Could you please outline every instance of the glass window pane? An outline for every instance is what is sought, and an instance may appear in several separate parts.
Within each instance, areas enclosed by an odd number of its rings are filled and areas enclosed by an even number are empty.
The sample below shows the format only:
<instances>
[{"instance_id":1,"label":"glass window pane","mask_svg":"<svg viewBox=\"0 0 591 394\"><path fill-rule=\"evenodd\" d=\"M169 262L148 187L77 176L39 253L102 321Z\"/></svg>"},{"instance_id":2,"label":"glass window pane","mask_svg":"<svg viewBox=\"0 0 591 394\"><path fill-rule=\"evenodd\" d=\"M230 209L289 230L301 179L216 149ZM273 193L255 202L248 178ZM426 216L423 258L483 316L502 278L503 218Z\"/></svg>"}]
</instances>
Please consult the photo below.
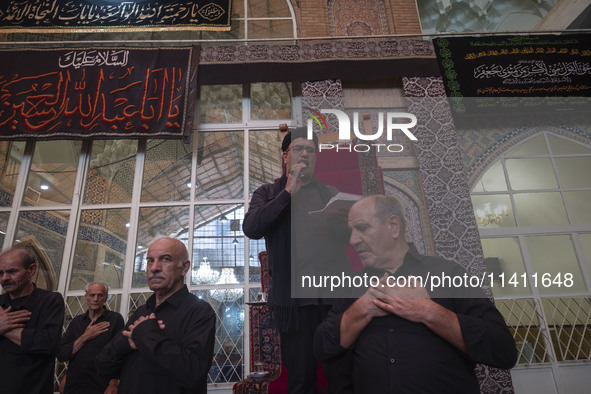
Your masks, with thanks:
<instances>
[{"instance_id":1,"label":"glass window pane","mask_svg":"<svg viewBox=\"0 0 591 394\"><path fill-rule=\"evenodd\" d=\"M280 177L282 173L281 160L281 137L279 131L252 131L249 135L249 166L250 172L249 176L250 182L250 189L249 193L252 194L257 188L266 183L271 183L276 179Z\"/></svg>"},{"instance_id":2,"label":"glass window pane","mask_svg":"<svg viewBox=\"0 0 591 394\"><path fill-rule=\"evenodd\" d=\"M473 192L483 192L504 191L508 191L507 186L501 160L499 160L492 165L482 176L480 180L474 187Z\"/></svg>"},{"instance_id":3,"label":"glass window pane","mask_svg":"<svg viewBox=\"0 0 591 394\"><path fill-rule=\"evenodd\" d=\"M0 248L2 244L3 245L7 228L8 220L9 220L10 212L0 212Z\"/></svg>"},{"instance_id":4,"label":"glass window pane","mask_svg":"<svg viewBox=\"0 0 591 394\"><path fill-rule=\"evenodd\" d=\"M242 112L242 95L243 85L204 85L200 87L200 99L199 103L200 123L218 124L235 123L241 123L243 119Z\"/></svg>"},{"instance_id":5,"label":"glass window pane","mask_svg":"<svg viewBox=\"0 0 591 394\"><path fill-rule=\"evenodd\" d=\"M477 220L478 226L481 228L515 227L515 220L511 206L511 203L509 195L502 195L473 195L471 197L475 215Z\"/></svg>"},{"instance_id":6,"label":"glass window pane","mask_svg":"<svg viewBox=\"0 0 591 394\"><path fill-rule=\"evenodd\" d=\"M147 299L154 293L150 292L145 292L143 293L132 293L129 295L129 299L128 310L129 310L128 315L126 320L132 316L137 310L139 307L145 304Z\"/></svg>"},{"instance_id":7,"label":"glass window pane","mask_svg":"<svg viewBox=\"0 0 591 394\"><path fill-rule=\"evenodd\" d=\"M486 271L494 274L495 280L492 284L493 293L495 297L506 296L526 295L531 294L529 283L523 283L521 275L526 272L518 240L517 238L493 238L491 239L482 239L482 243L485 260ZM509 283L511 279L521 282L519 286L515 286Z\"/></svg>"},{"instance_id":8,"label":"glass window pane","mask_svg":"<svg viewBox=\"0 0 591 394\"><path fill-rule=\"evenodd\" d=\"M20 172L20 168L23 154L25 147L25 141L19 141L12 142L8 141L0 141L0 169L1 173L0 178L0 206L11 206L13 201L17 179Z\"/></svg>"},{"instance_id":9,"label":"glass window pane","mask_svg":"<svg viewBox=\"0 0 591 394\"><path fill-rule=\"evenodd\" d=\"M571 154L579 154L577 153L586 154L591 154L591 149L581 144L569 141L569 140L551 135L548 135L548 142L549 140L551 150L554 155Z\"/></svg>"},{"instance_id":10,"label":"glass window pane","mask_svg":"<svg viewBox=\"0 0 591 394\"><path fill-rule=\"evenodd\" d=\"M209 31L205 30L189 32L187 31L177 31L177 37L171 39L179 39L188 40L192 39L201 40L211 40L208 42L203 42L199 45L207 46L220 45L220 41L227 40L235 40L244 38L244 20L236 20L235 4L239 4L241 2L233 2L232 7L232 18L230 31ZM225 45L236 45L236 42L226 42ZM172 32L166 32L170 35Z\"/></svg>"},{"instance_id":11,"label":"glass window pane","mask_svg":"<svg viewBox=\"0 0 591 394\"><path fill-rule=\"evenodd\" d=\"M69 325L73 318L77 316L86 312L88 308L85 301L85 297L82 295L77 296L70 296L66 297L64 327L65 329ZM121 294L112 294L110 293L105 304L109 310L113 311L120 312L121 298Z\"/></svg>"},{"instance_id":12,"label":"glass window pane","mask_svg":"<svg viewBox=\"0 0 591 394\"><path fill-rule=\"evenodd\" d=\"M205 132L198 133L197 172L197 180L196 191L198 200L217 199L232 199L243 198L244 188L243 170L244 166L244 132Z\"/></svg>"},{"instance_id":13,"label":"glass window pane","mask_svg":"<svg viewBox=\"0 0 591 394\"><path fill-rule=\"evenodd\" d=\"M58 140L54 141L40 141L36 142L30 171L24 196L24 205L45 206L53 205L70 204L72 200L74 186L82 143L81 141L73 140Z\"/></svg>"},{"instance_id":14,"label":"glass window pane","mask_svg":"<svg viewBox=\"0 0 591 394\"><path fill-rule=\"evenodd\" d=\"M249 195L251 196L254 191L263 184L268 183L272 183L282 174L281 161L281 134L277 131L251 131L249 135L249 150L250 186ZM259 253L266 250L265 239L254 240L250 238L249 242L250 252L249 256L250 268L249 281L256 283L261 283L261 268L259 258Z\"/></svg>"},{"instance_id":15,"label":"glass window pane","mask_svg":"<svg viewBox=\"0 0 591 394\"><path fill-rule=\"evenodd\" d=\"M208 375L208 381L214 383L236 382L243 378L244 364L244 344L243 340L244 334L244 301L242 296L234 300L225 302L218 300L214 295L214 290L200 290L192 292L195 296L209 303L213 308L216 314L217 320L216 339L214 347L214 356L212 365Z\"/></svg>"},{"instance_id":16,"label":"glass window pane","mask_svg":"<svg viewBox=\"0 0 591 394\"><path fill-rule=\"evenodd\" d=\"M53 290L57 290L57 283L60 273L64 250L65 241L70 215L70 211L26 211L20 213L17 227L16 238L17 242L29 241L35 243L43 253L44 261L40 262L36 282L38 287Z\"/></svg>"},{"instance_id":17,"label":"glass window pane","mask_svg":"<svg viewBox=\"0 0 591 394\"><path fill-rule=\"evenodd\" d=\"M580 187L589 188L591 187L591 162L591 157L574 157L572 158L555 158L555 160L559 182L563 188L576 188Z\"/></svg>"},{"instance_id":18,"label":"glass window pane","mask_svg":"<svg viewBox=\"0 0 591 394\"><path fill-rule=\"evenodd\" d=\"M180 140L148 140L146 148L146 156L144 169L141 200L145 202L164 201L187 201L190 197L191 166L192 150L192 144L187 144Z\"/></svg>"},{"instance_id":19,"label":"glass window pane","mask_svg":"<svg viewBox=\"0 0 591 394\"><path fill-rule=\"evenodd\" d=\"M524 364L541 363L550 361L550 356L546 345L546 341L541 329L540 317L541 315L536 306L534 299L508 299L506 300L496 300L495 304L503 316L516 342L516 346L519 353L518 364Z\"/></svg>"},{"instance_id":20,"label":"glass window pane","mask_svg":"<svg viewBox=\"0 0 591 394\"><path fill-rule=\"evenodd\" d=\"M589 272L591 272L591 233L587 233L585 234L579 234L579 237L580 243L583 253L588 269Z\"/></svg>"},{"instance_id":21,"label":"glass window pane","mask_svg":"<svg viewBox=\"0 0 591 394\"><path fill-rule=\"evenodd\" d=\"M591 353L591 327L589 323L589 317L591 314L591 300L586 297L553 297L551 298L543 298L542 303L545 313L548 320L549 330L557 359L557 361L576 360L589 360Z\"/></svg>"},{"instance_id":22,"label":"glass window pane","mask_svg":"<svg viewBox=\"0 0 591 394\"><path fill-rule=\"evenodd\" d=\"M96 282L106 283L112 288L121 288L127 247L128 229L127 225L130 217L130 209L105 209L103 210L82 210L72 268L69 290L82 290L87 283Z\"/></svg>"},{"instance_id":23,"label":"glass window pane","mask_svg":"<svg viewBox=\"0 0 591 394\"><path fill-rule=\"evenodd\" d=\"M127 203L131 201L137 150L137 140L94 140L92 146L92 150L89 168L86 179L84 199L84 204Z\"/></svg>"},{"instance_id":24,"label":"glass window pane","mask_svg":"<svg viewBox=\"0 0 591 394\"><path fill-rule=\"evenodd\" d=\"M234 1L233 0L231 9L232 13L232 25L234 22L234 18L244 18L244 2L239 0L238 1Z\"/></svg>"},{"instance_id":25,"label":"glass window pane","mask_svg":"<svg viewBox=\"0 0 591 394\"><path fill-rule=\"evenodd\" d=\"M217 284L230 285L244 282L244 265L245 261L244 250L244 236L242 232L242 223L244 216L244 209L242 205L204 205L196 207L195 212L194 246L193 253L193 284ZM205 278L209 278L209 283L206 283Z\"/></svg>"},{"instance_id":26,"label":"glass window pane","mask_svg":"<svg viewBox=\"0 0 591 394\"><path fill-rule=\"evenodd\" d=\"M507 171L511 186L513 190L553 189L558 187L552 163L549 158L532 158L530 159L512 159L506 160Z\"/></svg>"},{"instance_id":27,"label":"glass window pane","mask_svg":"<svg viewBox=\"0 0 591 394\"><path fill-rule=\"evenodd\" d=\"M248 39L274 38L289 38L293 37L293 24L292 20L250 20L248 23Z\"/></svg>"},{"instance_id":28,"label":"glass window pane","mask_svg":"<svg viewBox=\"0 0 591 394\"><path fill-rule=\"evenodd\" d=\"M249 281L257 284L261 284L263 279L261 276L260 252L266 251L266 246L264 238L259 240L249 239L249 246L250 250L249 259ZM269 284L267 284L265 291L269 290Z\"/></svg>"},{"instance_id":29,"label":"glass window pane","mask_svg":"<svg viewBox=\"0 0 591 394\"><path fill-rule=\"evenodd\" d=\"M248 9L249 11L248 16L252 18L283 17L291 17L290 12L286 2L286 0L248 0ZM240 3L240 1L238 1L233 4Z\"/></svg>"},{"instance_id":30,"label":"glass window pane","mask_svg":"<svg viewBox=\"0 0 591 394\"><path fill-rule=\"evenodd\" d=\"M533 274L537 274L537 283L533 282L531 286L536 286L541 294L555 294L568 293L580 291L585 291L586 287L583 280L570 236L568 235L555 235L551 236L530 236L526 237L526 243L533 270ZM572 283L564 282L568 275L572 275ZM562 283L558 283L561 279ZM549 280L543 278L549 278Z\"/></svg>"},{"instance_id":31,"label":"glass window pane","mask_svg":"<svg viewBox=\"0 0 591 394\"><path fill-rule=\"evenodd\" d=\"M564 196L567 208L568 209L572 224L591 224L591 191L579 191L577 192L565 192Z\"/></svg>"},{"instance_id":32,"label":"glass window pane","mask_svg":"<svg viewBox=\"0 0 591 394\"><path fill-rule=\"evenodd\" d=\"M136 251L136 258L134 264L132 283L132 287L147 287L146 266L146 253L149 246L153 241L163 237L170 237L180 239L187 246L187 235L189 224L189 207L158 207L154 208L140 208L139 217Z\"/></svg>"},{"instance_id":33,"label":"glass window pane","mask_svg":"<svg viewBox=\"0 0 591 394\"><path fill-rule=\"evenodd\" d=\"M518 145L507 153L507 156L511 157L514 156L529 156L548 155L549 153L545 139L544 135L540 135L533 138Z\"/></svg>"},{"instance_id":34,"label":"glass window pane","mask_svg":"<svg viewBox=\"0 0 591 394\"><path fill-rule=\"evenodd\" d=\"M291 84L284 82L279 82L275 83L255 83L251 85L251 120L291 119Z\"/></svg>"},{"instance_id":35,"label":"glass window pane","mask_svg":"<svg viewBox=\"0 0 591 394\"><path fill-rule=\"evenodd\" d=\"M514 194L513 197L515 204L517 219L520 226L540 226L553 225L568 224L568 220L561 195L557 192L545 192L543 193L524 193Z\"/></svg>"}]
</instances>

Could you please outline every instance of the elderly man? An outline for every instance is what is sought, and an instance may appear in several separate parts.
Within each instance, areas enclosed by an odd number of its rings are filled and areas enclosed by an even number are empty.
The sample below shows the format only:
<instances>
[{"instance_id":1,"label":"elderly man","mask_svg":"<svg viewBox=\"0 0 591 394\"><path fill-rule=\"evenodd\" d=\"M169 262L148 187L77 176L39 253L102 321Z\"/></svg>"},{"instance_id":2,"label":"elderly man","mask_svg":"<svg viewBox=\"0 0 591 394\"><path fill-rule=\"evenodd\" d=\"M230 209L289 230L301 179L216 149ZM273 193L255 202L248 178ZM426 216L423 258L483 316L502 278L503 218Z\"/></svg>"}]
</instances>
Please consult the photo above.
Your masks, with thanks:
<instances>
[{"instance_id":1,"label":"elderly man","mask_svg":"<svg viewBox=\"0 0 591 394\"><path fill-rule=\"evenodd\" d=\"M312 347L315 329L326 316L335 296L324 289L303 289L300 284L302 275L338 274L351 271L344 246L348 239L348 231L334 218L310 216L309 212L322 209L338 191L334 187L323 184L313 176L318 150L318 138L313 134L313 140L307 140L307 128L298 128L288 132L282 143L282 161L284 174L274 183L262 185L254 192L243 225L243 231L249 237L255 239L265 238L271 271L271 289L268 303L273 313L273 324L280 332L281 356L287 370L287 389L289 393L312 394L316 393L317 364ZM330 363L323 366L330 393L347 393L350 375L345 367Z\"/></svg>"},{"instance_id":2,"label":"elderly man","mask_svg":"<svg viewBox=\"0 0 591 394\"><path fill-rule=\"evenodd\" d=\"M375 195L363 198L354 204L349 213L349 225L352 231L350 241L357 251L365 267L366 278L375 278L372 288L358 290L363 296L357 299L342 299L316 332L315 351L319 358L326 359L337 357L348 349L353 349L353 377L355 393L479 393L479 385L474 372L475 362L502 368L510 368L516 363L517 354L514 341L500 313L480 289L464 288L427 290L428 284L418 279L411 282L410 277L426 279L432 275L462 276L466 273L459 265L436 257L422 256L405 239L405 226L400 205L393 197Z\"/></svg>"},{"instance_id":3,"label":"elderly man","mask_svg":"<svg viewBox=\"0 0 591 394\"><path fill-rule=\"evenodd\" d=\"M122 332L117 334L97 357L97 366L100 372L110 378L120 378L119 392L127 394L162 394L207 393L207 375L212 363L216 321L215 314L210 305L191 294L184 283L184 278L191 266L186 247L182 242L172 238L161 238L152 243L147 252L147 263L148 285L154 293L131 317Z\"/></svg>"},{"instance_id":4,"label":"elderly man","mask_svg":"<svg viewBox=\"0 0 591 394\"><path fill-rule=\"evenodd\" d=\"M85 299L88 309L86 313L76 316L71 322L62 338L57 355L59 361L69 361L68 366L64 394L74 394L78 393L93 394L104 394L110 384L109 392L117 393L117 381L100 376L96 371L95 358L102 349L123 327L124 323L123 318L119 313L107 310L105 306L108 295L108 286L103 283L88 283L85 288Z\"/></svg>"},{"instance_id":5,"label":"elderly man","mask_svg":"<svg viewBox=\"0 0 591 394\"><path fill-rule=\"evenodd\" d=\"M37 269L36 256L29 249L12 249L0 254L0 283L5 293L0 296L0 391L4 394L53 394L55 358L64 319L64 302L61 294L37 288L32 280Z\"/></svg>"}]
</instances>

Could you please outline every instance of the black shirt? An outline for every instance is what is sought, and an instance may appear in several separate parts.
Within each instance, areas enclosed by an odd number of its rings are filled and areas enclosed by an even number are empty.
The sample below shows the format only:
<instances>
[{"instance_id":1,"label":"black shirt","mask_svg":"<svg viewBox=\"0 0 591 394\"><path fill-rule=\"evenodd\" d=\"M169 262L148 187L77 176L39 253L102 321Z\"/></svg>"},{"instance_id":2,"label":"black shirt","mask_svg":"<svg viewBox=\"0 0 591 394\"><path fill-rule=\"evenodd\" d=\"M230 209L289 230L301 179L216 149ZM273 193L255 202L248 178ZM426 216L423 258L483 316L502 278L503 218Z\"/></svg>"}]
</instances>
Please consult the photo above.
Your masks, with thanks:
<instances>
[{"instance_id":1,"label":"black shirt","mask_svg":"<svg viewBox=\"0 0 591 394\"><path fill-rule=\"evenodd\" d=\"M320 210L338 192L336 188L325 185L315 178L294 195L296 202L292 207L292 196L285 189L287 178L285 174L273 184L264 184L254 192L243 223L243 231L249 238L256 239L265 238L271 277L271 286L268 303L272 310L274 327L283 332L294 330L297 326L297 318L296 307L321 303L332 303L331 298L338 296L330 292L330 288L302 288L302 275L327 274L335 273L340 275L343 271L350 272L350 266L344 246L349 239L349 232L339 224L330 219L309 215L309 211Z\"/></svg>"},{"instance_id":2,"label":"black shirt","mask_svg":"<svg viewBox=\"0 0 591 394\"><path fill-rule=\"evenodd\" d=\"M62 329L65 305L60 293L35 288L32 294L11 300L7 293L0 295L0 305L5 309L11 305L13 311L26 309L32 313L21 334L21 346L17 345L5 337L0 335L0 393L5 394L53 394L55 357Z\"/></svg>"},{"instance_id":3,"label":"black shirt","mask_svg":"<svg viewBox=\"0 0 591 394\"><path fill-rule=\"evenodd\" d=\"M60 362L69 361L68 366L66 382L64 393L85 393L89 394L94 393L103 394L109 383L109 378L99 375L96 369L95 363L95 359L97 355L102 349L124 326L124 320L120 313L104 310L102 314L97 318L94 324L106 321L110 323L108 330L96 337L89 340L73 355L72 354L74 343L85 331L91 322L88 311L81 315L76 316L71 322L62 338L58 351L57 357Z\"/></svg>"},{"instance_id":4,"label":"black shirt","mask_svg":"<svg viewBox=\"0 0 591 394\"><path fill-rule=\"evenodd\" d=\"M428 291L434 301L457 314L468 355L463 353L421 323L415 323L392 314L374 319L363 330L352 347L354 361L353 374L355 393L480 393L479 386L474 370L475 364L480 363L502 368L510 368L515 364L517 355L514 340L506 325L502 316L480 289L468 289L460 288L457 295L478 293L479 298L437 298L439 291ZM316 332L315 353L320 360L327 360L337 357L346 350L340 346L340 327L343 314L357 299L340 299L334 306L329 315ZM436 257L422 256L412 247L404 259L403 265L397 270L394 276L418 275L423 276L445 273L451 276L462 276L466 272L458 265ZM364 293L366 289L359 289L360 294Z\"/></svg>"},{"instance_id":5,"label":"black shirt","mask_svg":"<svg viewBox=\"0 0 591 394\"><path fill-rule=\"evenodd\" d=\"M119 392L127 394L163 394L207 393L207 374L212 364L216 321L215 313L209 304L197 298L184 287L170 296L156 308L155 304L156 299L154 294L138 309L126 324L125 330L140 317L155 313L157 318L144 321L133 330L132 338L138 350L132 349L127 338L119 332L97 357L97 365L99 372L110 378L120 378ZM157 320L163 320L165 329L160 329Z\"/></svg>"}]
</instances>

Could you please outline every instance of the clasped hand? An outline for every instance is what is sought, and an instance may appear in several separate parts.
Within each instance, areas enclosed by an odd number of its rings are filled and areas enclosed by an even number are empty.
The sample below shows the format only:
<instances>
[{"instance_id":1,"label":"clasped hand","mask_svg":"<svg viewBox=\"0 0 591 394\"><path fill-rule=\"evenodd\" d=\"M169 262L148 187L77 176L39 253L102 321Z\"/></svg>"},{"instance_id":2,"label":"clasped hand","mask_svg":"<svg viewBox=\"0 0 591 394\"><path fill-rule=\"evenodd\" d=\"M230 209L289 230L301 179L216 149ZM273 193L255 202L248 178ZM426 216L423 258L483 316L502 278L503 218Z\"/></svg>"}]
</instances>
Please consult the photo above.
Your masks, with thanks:
<instances>
[{"instance_id":1,"label":"clasped hand","mask_svg":"<svg viewBox=\"0 0 591 394\"><path fill-rule=\"evenodd\" d=\"M25 323L30 320L31 313L27 310L11 311L12 307L10 306L4 309L0 307L0 335L4 335L12 330L25 327Z\"/></svg>"},{"instance_id":2,"label":"clasped hand","mask_svg":"<svg viewBox=\"0 0 591 394\"><path fill-rule=\"evenodd\" d=\"M431 307L435 304L424 287L415 283L408 283L404 286L399 286L394 283L388 281L388 274L384 274L380 280L378 286L369 288L365 296L369 298L374 307L377 308L375 317L380 316L384 316L391 313L413 322L423 322L429 312Z\"/></svg>"},{"instance_id":3,"label":"clasped hand","mask_svg":"<svg viewBox=\"0 0 591 394\"><path fill-rule=\"evenodd\" d=\"M144 321L152 319L156 319L155 313L151 313L150 315L146 316L141 316L132 324L125 330L121 331L123 335L128 338L129 343L132 349L137 350L137 347L135 343L132 338L132 333L134 329ZM158 325L161 330L165 329L165 325L162 320L158 320Z\"/></svg>"}]
</instances>

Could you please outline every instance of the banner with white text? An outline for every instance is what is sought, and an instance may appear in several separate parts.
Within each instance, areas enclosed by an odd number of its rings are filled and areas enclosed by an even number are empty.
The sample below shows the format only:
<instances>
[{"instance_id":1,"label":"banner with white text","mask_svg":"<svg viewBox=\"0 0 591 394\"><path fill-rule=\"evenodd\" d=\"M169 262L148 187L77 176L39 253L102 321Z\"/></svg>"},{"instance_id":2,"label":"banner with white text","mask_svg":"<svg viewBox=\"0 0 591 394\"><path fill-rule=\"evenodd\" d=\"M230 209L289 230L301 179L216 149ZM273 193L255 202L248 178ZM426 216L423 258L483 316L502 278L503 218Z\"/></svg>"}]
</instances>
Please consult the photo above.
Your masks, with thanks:
<instances>
[{"instance_id":1,"label":"banner with white text","mask_svg":"<svg viewBox=\"0 0 591 394\"><path fill-rule=\"evenodd\" d=\"M11 0L0 3L0 31L25 31L38 30L58 32L68 32L121 30L144 30L152 28L172 30L230 30L231 12L231 0L166 0L154 1L146 0L111 2L104 0Z\"/></svg>"}]
</instances>

